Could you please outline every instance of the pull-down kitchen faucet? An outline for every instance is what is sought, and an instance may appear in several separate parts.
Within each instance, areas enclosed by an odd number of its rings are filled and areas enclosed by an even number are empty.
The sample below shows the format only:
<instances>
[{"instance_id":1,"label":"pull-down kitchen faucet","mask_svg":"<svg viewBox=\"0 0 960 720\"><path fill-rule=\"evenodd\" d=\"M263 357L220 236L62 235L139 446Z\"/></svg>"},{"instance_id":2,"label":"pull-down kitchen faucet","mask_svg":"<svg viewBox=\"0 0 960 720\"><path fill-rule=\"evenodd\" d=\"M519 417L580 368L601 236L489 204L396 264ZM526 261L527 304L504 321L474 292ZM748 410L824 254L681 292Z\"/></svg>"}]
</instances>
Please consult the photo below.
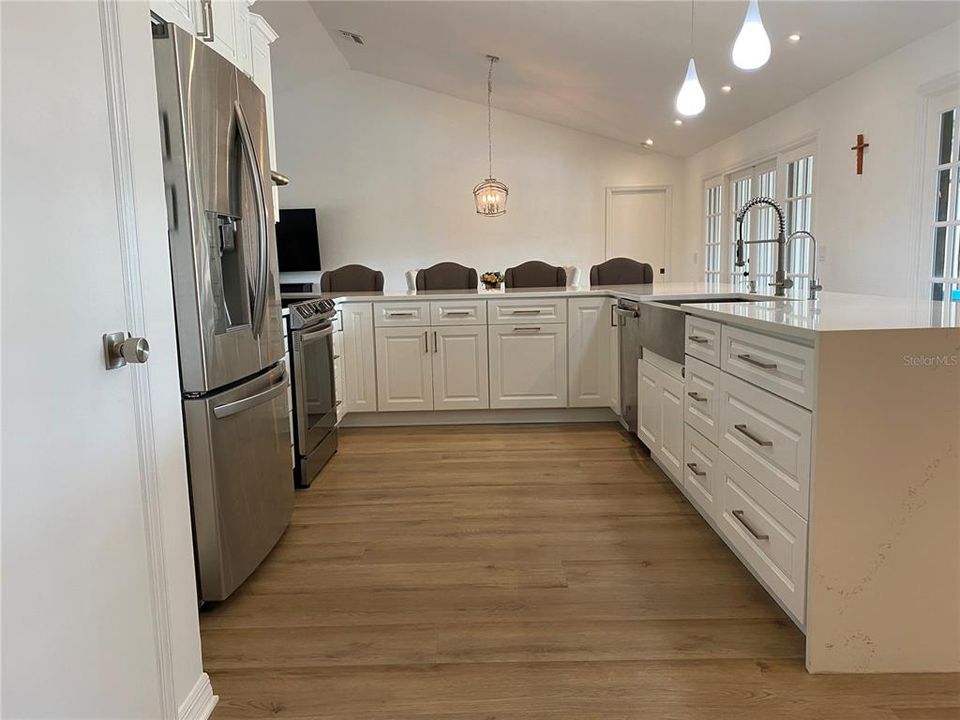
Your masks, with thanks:
<instances>
[{"instance_id":1,"label":"pull-down kitchen faucet","mask_svg":"<svg viewBox=\"0 0 960 720\"><path fill-rule=\"evenodd\" d=\"M813 234L805 230L799 230L792 233L786 240L786 249L789 250L790 244L795 238L804 237L808 238L811 246L810 250L812 255L810 281L808 300L816 300L816 292L823 289L818 280L816 271L817 255L817 241Z\"/></svg>"},{"instance_id":2,"label":"pull-down kitchen faucet","mask_svg":"<svg viewBox=\"0 0 960 720\"><path fill-rule=\"evenodd\" d=\"M736 267L742 267L746 264L744 258L744 244L756 244L777 243L777 267L775 275L775 282L771 284L775 287L775 296L781 297L785 295L785 290L793 287L793 281L785 276L785 226L783 210L776 201L768 197L756 197L746 202L736 214L737 231L736 246ZM743 223L747 213L750 209L759 205L767 205L773 208L777 215L778 223L778 234L777 239L744 241L743 236Z\"/></svg>"}]
</instances>

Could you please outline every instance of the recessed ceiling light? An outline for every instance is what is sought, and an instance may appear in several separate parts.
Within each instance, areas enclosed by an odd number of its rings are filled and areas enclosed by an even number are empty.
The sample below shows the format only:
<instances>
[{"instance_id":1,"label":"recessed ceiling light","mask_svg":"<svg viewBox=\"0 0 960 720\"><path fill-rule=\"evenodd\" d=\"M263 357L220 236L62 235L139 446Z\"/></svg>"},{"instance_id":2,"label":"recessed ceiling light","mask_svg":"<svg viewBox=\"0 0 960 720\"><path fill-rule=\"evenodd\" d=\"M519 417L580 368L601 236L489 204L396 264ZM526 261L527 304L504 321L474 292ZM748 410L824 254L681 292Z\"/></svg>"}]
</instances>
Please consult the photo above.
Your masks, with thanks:
<instances>
[{"instance_id":1,"label":"recessed ceiling light","mask_svg":"<svg viewBox=\"0 0 960 720\"><path fill-rule=\"evenodd\" d=\"M680 119L678 118L674 120L673 123L676 126L681 126L683 123L684 122Z\"/></svg>"},{"instance_id":2,"label":"recessed ceiling light","mask_svg":"<svg viewBox=\"0 0 960 720\"><path fill-rule=\"evenodd\" d=\"M720 88L722 92L727 93L731 92L732 88L730 85L724 85Z\"/></svg>"},{"instance_id":3,"label":"recessed ceiling light","mask_svg":"<svg viewBox=\"0 0 960 720\"><path fill-rule=\"evenodd\" d=\"M801 39L801 35L798 33L794 33L788 36L788 40L793 43L798 43Z\"/></svg>"},{"instance_id":4,"label":"recessed ceiling light","mask_svg":"<svg viewBox=\"0 0 960 720\"><path fill-rule=\"evenodd\" d=\"M651 138L647 138L644 142L645 145L647 146L651 146L653 145L653 141Z\"/></svg>"}]
</instances>

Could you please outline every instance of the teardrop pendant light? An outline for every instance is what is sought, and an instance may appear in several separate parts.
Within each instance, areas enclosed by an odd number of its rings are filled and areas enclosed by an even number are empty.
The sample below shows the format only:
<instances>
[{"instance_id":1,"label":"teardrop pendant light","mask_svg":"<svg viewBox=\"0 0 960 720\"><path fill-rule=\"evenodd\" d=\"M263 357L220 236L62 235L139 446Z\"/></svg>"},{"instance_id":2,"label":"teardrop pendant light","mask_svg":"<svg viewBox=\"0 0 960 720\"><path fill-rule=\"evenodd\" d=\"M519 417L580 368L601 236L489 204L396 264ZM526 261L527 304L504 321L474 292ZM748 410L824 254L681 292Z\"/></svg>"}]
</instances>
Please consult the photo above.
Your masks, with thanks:
<instances>
[{"instance_id":1,"label":"teardrop pendant light","mask_svg":"<svg viewBox=\"0 0 960 720\"><path fill-rule=\"evenodd\" d=\"M686 117L698 116L705 109L705 96L699 80L693 55L693 38L694 18L693 14L694 6L691 0L690 50L691 54L685 78L676 97L675 105L678 113Z\"/></svg>"},{"instance_id":2,"label":"teardrop pendant light","mask_svg":"<svg viewBox=\"0 0 960 720\"><path fill-rule=\"evenodd\" d=\"M492 109L493 69L494 64L499 61L499 56L487 55L489 62L487 89L488 121L488 177L474 188L473 193L475 198L476 212L483 216L492 217L502 215L506 212L506 204L509 190L506 185L494 177L492 171Z\"/></svg>"},{"instance_id":3,"label":"teardrop pendant light","mask_svg":"<svg viewBox=\"0 0 960 720\"><path fill-rule=\"evenodd\" d=\"M769 59L771 52L771 45L761 19L757 0L750 0L743 24L735 42L732 52L732 60L737 67L744 70L753 70L762 67Z\"/></svg>"}]
</instances>

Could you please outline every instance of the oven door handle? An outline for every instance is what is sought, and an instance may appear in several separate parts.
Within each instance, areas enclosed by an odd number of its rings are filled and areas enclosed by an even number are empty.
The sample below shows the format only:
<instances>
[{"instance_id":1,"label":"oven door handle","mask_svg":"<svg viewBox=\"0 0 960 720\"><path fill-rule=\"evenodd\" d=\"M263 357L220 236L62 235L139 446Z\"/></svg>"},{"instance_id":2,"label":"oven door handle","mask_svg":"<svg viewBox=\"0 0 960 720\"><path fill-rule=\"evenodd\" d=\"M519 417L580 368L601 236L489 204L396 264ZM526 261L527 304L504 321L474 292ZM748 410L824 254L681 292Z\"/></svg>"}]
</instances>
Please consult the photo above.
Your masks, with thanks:
<instances>
[{"instance_id":1,"label":"oven door handle","mask_svg":"<svg viewBox=\"0 0 960 720\"><path fill-rule=\"evenodd\" d=\"M303 341L307 341L333 334L334 330L333 325L328 325L319 330L307 332L300 331L300 339Z\"/></svg>"}]
</instances>

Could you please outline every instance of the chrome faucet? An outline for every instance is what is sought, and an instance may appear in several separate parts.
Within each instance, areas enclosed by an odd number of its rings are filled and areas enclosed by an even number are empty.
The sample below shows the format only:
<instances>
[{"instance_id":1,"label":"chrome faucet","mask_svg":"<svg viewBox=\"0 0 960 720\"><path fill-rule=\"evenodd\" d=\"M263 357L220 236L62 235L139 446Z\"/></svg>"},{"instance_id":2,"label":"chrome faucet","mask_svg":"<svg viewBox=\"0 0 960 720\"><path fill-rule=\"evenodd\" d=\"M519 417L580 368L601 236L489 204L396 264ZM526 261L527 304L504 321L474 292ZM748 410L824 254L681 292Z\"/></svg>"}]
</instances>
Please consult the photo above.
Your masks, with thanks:
<instances>
[{"instance_id":1,"label":"chrome faucet","mask_svg":"<svg viewBox=\"0 0 960 720\"><path fill-rule=\"evenodd\" d=\"M777 267L775 275L775 280L772 284L775 288L775 296L781 297L785 295L785 290L793 287L793 281L785 276L785 226L783 210L774 199L767 197L756 197L746 202L736 214L737 229L735 266L742 267L746 264L744 258L744 244L756 244L777 243ZM773 208L776 213L778 221L778 234L777 239L744 241L743 236L743 223L747 213L750 209L759 205L767 205Z\"/></svg>"},{"instance_id":2,"label":"chrome faucet","mask_svg":"<svg viewBox=\"0 0 960 720\"><path fill-rule=\"evenodd\" d=\"M817 277L816 271L817 255L817 241L813 234L805 230L799 230L792 233L786 240L786 249L789 250L790 244L795 238L801 237L805 237L809 239L812 253L812 259L810 269L810 284L808 298L810 300L816 300L816 292L823 289Z\"/></svg>"}]
</instances>

